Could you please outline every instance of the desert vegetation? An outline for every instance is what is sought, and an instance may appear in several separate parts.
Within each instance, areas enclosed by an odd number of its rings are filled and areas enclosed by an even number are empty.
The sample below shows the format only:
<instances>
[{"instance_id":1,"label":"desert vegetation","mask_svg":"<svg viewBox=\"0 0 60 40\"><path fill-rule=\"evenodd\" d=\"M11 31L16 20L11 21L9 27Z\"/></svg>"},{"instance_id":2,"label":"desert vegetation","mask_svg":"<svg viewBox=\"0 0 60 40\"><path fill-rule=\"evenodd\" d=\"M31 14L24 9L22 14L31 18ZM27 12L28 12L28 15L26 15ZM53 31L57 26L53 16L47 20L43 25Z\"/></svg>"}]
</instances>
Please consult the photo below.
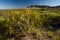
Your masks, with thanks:
<instances>
[{"instance_id":1,"label":"desert vegetation","mask_svg":"<svg viewBox=\"0 0 60 40\"><path fill-rule=\"evenodd\" d=\"M53 9L35 9L28 8L24 9L10 9L4 10L0 10L0 40L7 40L9 38L14 38L16 40L22 40L21 37L26 37L27 36L31 38L32 37L34 39L41 40L46 40L44 39L49 40L60 40L60 10L56 9L57 10ZM28 40L27 38L26 40ZM31 39L31 40L32 40L32 39Z\"/></svg>"}]
</instances>

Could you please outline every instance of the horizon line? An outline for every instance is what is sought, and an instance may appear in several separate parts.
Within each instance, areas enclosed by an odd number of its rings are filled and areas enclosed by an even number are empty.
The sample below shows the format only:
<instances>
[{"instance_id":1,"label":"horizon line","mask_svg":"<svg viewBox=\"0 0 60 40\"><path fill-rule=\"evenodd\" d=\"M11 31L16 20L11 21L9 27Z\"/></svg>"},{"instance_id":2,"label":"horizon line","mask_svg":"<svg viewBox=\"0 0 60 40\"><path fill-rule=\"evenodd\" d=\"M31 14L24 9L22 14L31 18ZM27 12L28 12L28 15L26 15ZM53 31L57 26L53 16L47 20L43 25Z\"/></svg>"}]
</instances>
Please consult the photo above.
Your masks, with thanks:
<instances>
[{"instance_id":1,"label":"horizon line","mask_svg":"<svg viewBox=\"0 0 60 40\"><path fill-rule=\"evenodd\" d=\"M8 8L0 8L0 10L3 9L26 9L29 5L25 7L18 7L12 8L14 7ZM55 7L60 6L60 5L53 6L49 5L37 5L40 6L46 6ZM31 5L30 4L30 6L31 6Z\"/></svg>"}]
</instances>

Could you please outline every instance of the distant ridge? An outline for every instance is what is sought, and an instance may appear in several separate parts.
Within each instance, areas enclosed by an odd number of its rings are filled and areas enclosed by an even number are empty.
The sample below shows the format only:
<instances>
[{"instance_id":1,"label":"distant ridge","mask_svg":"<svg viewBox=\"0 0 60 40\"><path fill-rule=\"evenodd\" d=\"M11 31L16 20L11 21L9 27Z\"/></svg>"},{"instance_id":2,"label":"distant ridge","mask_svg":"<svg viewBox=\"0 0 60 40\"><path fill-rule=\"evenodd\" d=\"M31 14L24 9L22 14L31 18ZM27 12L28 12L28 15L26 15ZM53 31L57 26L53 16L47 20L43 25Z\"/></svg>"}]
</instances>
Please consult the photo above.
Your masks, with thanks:
<instances>
[{"instance_id":1,"label":"distant ridge","mask_svg":"<svg viewBox=\"0 0 60 40\"><path fill-rule=\"evenodd\" d=\"M27 8L60 8L60 6L54 6L42 5L29 5L31 6L27 6Z\"/></svg>"}]
</instances>

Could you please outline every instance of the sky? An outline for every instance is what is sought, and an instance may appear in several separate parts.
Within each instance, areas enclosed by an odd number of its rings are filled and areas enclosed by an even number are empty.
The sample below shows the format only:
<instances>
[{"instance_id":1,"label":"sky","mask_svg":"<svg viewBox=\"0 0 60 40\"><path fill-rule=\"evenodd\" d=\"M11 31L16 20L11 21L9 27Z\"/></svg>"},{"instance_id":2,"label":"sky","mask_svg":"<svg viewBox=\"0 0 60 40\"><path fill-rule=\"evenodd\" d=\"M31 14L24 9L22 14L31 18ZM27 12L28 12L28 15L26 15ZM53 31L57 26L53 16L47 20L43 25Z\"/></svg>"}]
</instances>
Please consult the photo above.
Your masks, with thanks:
<instances>
[{"instance_id":1,"label":"sky","mask_svg":"<svg viewBox=\"0 0 60 40\"><path fill-rule=\"evenodd\" d=\"M0 9L4 9L11 8L24 8L31 5L47 5L52 6L56 6L60 5L60 0L0 0Z\"/></svg>"}]
</instances>

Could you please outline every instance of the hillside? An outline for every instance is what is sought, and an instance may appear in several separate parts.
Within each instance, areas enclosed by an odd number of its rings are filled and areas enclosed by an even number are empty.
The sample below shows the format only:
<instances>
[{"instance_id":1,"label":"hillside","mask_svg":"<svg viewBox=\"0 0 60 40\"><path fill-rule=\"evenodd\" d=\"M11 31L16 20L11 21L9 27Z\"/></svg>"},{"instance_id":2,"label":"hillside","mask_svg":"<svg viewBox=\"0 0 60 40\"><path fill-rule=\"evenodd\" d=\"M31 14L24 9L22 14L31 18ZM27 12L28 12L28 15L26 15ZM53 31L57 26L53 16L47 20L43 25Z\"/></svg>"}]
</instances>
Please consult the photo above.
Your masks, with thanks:
<instances>
[{"instance_id":1,"label":"hillside","mask_svg":"<svg viewBox=\"0 0 60 40\"><path fill-rule=\"evenodd\" d=\"M60 6L54 6L42 5L29 5L31 6L27 6L27 8L34 8L32 7L39 8L60 8Z\"/></svg>"},{"instance_id":2,"label":"hillside","mask_svg":"<svg viewBox=\"0 0 60 40\"><path fill-rule=\"evenodd\" d=\"M34 6L30 6L24 9L8 9L0 10L0 40L10 40L8 39L13 40L11 39L16 40L60 40L60 8L59 10L60 6L59 8L50 8L50 6L42 6L44 7L40 6L35 6L37 5ZM30 7L35 7L33 8ZM37 8L38 8L38 9L37 10Z\"/></svg>"}]
</instances>

